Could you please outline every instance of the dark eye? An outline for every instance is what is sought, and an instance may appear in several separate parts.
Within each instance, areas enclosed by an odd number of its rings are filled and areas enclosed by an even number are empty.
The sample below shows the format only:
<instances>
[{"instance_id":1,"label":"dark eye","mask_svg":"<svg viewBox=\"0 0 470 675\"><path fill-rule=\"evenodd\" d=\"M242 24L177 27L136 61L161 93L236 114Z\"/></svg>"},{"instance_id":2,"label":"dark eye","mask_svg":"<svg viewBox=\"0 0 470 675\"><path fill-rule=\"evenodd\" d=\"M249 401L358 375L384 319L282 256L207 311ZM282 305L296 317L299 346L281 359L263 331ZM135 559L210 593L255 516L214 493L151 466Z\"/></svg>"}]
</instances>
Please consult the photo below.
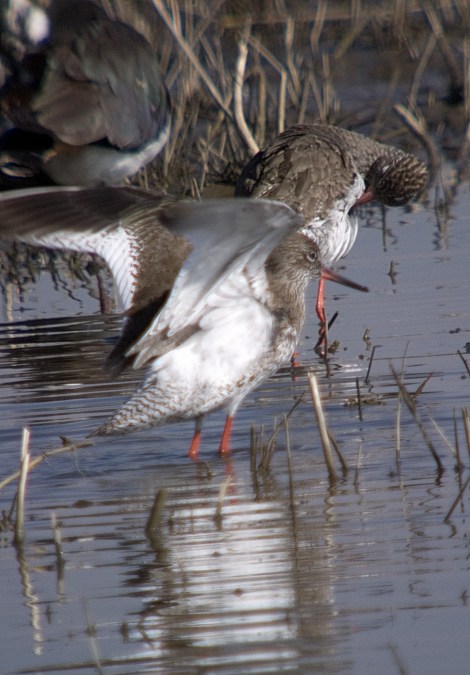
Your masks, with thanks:
<instances>
[{"instance_id":1,"label":"dark eye","mask_svg":"<svg viewBox=\"0 0 470 675\"><path fill-rule=\"evenodd\" d=\"M317 257L316 252L310 252L306 254L306 258L308 262L313 263L317 261Z\"/></svg>"}]
</instances>

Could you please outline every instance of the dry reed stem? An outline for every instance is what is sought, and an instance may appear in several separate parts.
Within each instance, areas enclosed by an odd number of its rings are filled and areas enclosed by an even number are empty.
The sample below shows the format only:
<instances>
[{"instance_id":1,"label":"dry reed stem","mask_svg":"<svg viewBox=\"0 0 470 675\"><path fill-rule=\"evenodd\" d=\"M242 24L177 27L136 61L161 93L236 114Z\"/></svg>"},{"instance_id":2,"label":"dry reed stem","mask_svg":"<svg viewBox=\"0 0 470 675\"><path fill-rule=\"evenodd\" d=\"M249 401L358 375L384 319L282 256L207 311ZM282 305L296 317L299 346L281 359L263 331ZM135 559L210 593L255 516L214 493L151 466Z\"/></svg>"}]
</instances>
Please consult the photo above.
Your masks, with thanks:
<instances>
[{"instance_id":1,"label":"dry reed stem","mask_svg":"<svg viewBox=\"0 0 470 675\"><path fill-rule=\"evenodd\" d=\"M424 388L434 374L435 373L431 372L425 378L412 395L414 400L416 400L420 394L421 394L424 389Z\"/></svg>"},{"instance_id":2,"label":"dry reed stem","mask_svg":"<svg viewBox=\"0 0 470 675\"><path fill-rule=\"evenodd\" d=\"M436 13L434 8L430 2L423 2L424 11L431 27L432 31L436 38L439 47L442 53L445 62L449 71L453 88L454 87L462 86L462 74L461 69L458 64L450 47L446 33Z\"/></svg>"},{"instance_id":3,"label":"dry reed stem","mask_svg":"<svg viewBox=\"0 0 470 675\"><path fill-rule=\"evenodd\" d=\"M351 27L343 36L336 48L334 54L334 58L338 60L345 54L355 40L363 31L369 21L369 16L367 14L357 18L355 23Z\"/></svg>"},{"instance_id":4,"label":"dry reed stem","mask_svg":"<svg viewBox=\"0 0 470 675\"><path fill-rule=\"evenodd\" d=\"M467 445L467 449L470 457L470 424L468 410L466 407L462 408L462 415L464 427L466 441Z\"/></svg>"},{"instance_id":5,"label":"dry reed stem","mask_svg":"<svg viewBox=\"0 0 470 675\"><path fill-rule=\"evenodd\" d=\"M309 97L310 87L310 83L308 79L307 79L302 89L301 93L301 97L297 119L297 124L305 124L305 119Z\"/></svg>"},{"instance_id":6,"label":"dry reed stem","mask_svg":"<svg viewBox=\"0 0 470 675\"><path fill-rule=\"evenodd\" d=\"M465 467L460 457L460 446L458 441L459 437L457 429L457 419L455 415L455 409L453 410L454 426L454 436L456 440L455 447L456 465L456 469L459 474L459 479Z\"/></svg>"},{"instance_id":7,"label":"dry reed stem","mask_svg":"<svg viewBox=\"0 0 470 675\"><path fill-rule=\"evenodd\" d=\"M286 106L287 79L287 75L284 70L281 74L281 78L279 90L278 115L278 120L277 129L279 135L285 130Z\"/></svg>"},{"instance_id":8,"label":"dry reed stem","mask_svg":"<svg viewBox=\"0 0 470 675\"><path fill-rule=\"evenodd\" d=\"M461 465L460 452L460 448L458 432L457 418L455 408L453 410L453 422L454 434L455 448L457 460L457 465Z\"/></svg>"},{"instance_id":9,"label":"dry reed stem","mask_svg":"<svg viewBox=\"0 0 470 675\"><path fill-rule=\"evenodd\" d=\"M292 16L288 16L286 21L285 36L286 60L287 67L290 77L290 94L294 107L298 107L299 99L301 91L301 84L298 71L294 62L294 53L293 49L296 23Z\"/></svg>"},{"instance_id":10,"label":"dry reed stem","mask_svg":"<svg viewBox=\"0 0 470 675\"><path fill-rule=\"evenodd\" d=\"M363 422L362 410L362 406L361 393L359 379L360 378L356 377L356 388L358 404L359 419Z\"/></svg>"},{"instance_id":11,"label":"dry reed stem","mask_svg":"<svg viewBox=\"0 0 470 675\"><path fill-rule=\"evenodd\" d=\"M339 111L339 103L336 97L332 83L332 80L330 64L330 55L326 52L322 52L322 74L323 86L322 90L323 106L323 117L326 124L333 124L335 116Z\"/></svg>"},{"instance_id":12,"label":"dry reed stem","mask_svg":"<svg viewBox=\"0 0 470 675\"><path fill-rule=\"evenodd\" d=\"M17 494L16 509L15 531L14 540L14 544L21 544L24 539L24 524L25 502L25 496L28 472L30 461L29 443L30 439L30 430L24 426L22 434L21 457L19 476L19 481Z\"/></svg>"},{"instance_id":13,"label":"dry reed stem","mask_svg":"<svg viewBox=\"0 0 470 675\"><path fill-rule=\"evenodd\" d=\"M331 481L336 481L337 475L333 463L331 445L323 410L318 386L317 379L313 373L309 372L308 377L310 391L315 412L324 454L325 460L327 466L329 477Z\"/></svg>"},{"instance_id":14,"label":"dry reed stem","mask_svg":"<svg viewBox=\"0 0 470 675\"><path fill-rule=\"evenodd\" d=\"M236 64L234 83L234 106L235 120L241 135L253 155L259 151L259 147L250 130L246 122L243 111L243 90L244 76L248 52L248 39L250 31L250 24L247 23L238 41L239 52Z\"/></svg>"},{"instance_id":15,"label":"dry reed stem","mask_svg":"<svg viewBox=\"0 0 470 675\"><path fill-rule=\"evenodd\" d=\"M256 72L258 80L258 95L257 104L256 127L256 136L260 145L262 146L266 143L267 122L267 118L266 114L268 101L268 80L265 71L262 69L258 53L255 55L256 65Z\"/></svg>"},{"instance_id":16,"label":"dry reed stem","mask_svg":"<svg viewBox=\"0 0 470 675\"><path fill-rule=\"evenodd\" d=\"M295 553L297 554L298 544L298 540L297 517L295 497L293 471L293 466L291 448L289 428L288 419L288 415L284 415L283 419L285 430L288 472L289 492L289 501L292 524L292 529Z\"/></svg>"},{"instance_id":17,"label":"dry reed stem","mask_svg":"<svg viewBox=\"0 0 470 675\"><path fill-rule=\"evenodd\" d=\"M258 469L257 463L257 459L258 453L261 453L263 448L265 445L264 437L265 429L264 425L262 425L259 431L253 426L252 445L250 451L250 464L252 472L256 473Z\"/></svg>"},{"instance_id":18,"label":"dry reed stem","mask_svg":"<svg viewBox=\"0 0 470 675\"><path fill-rule=\"evenodd\" d=\"M415 403L413 399L413 395L407 391L398 374L391 364L390 368L398 388L403 400L407 406L414 419L429 450L436 464L440 474L444 472L444 468L441 460L431 441L417 411Z\"/></svg>"},{"instance_id":19,"label":"dry reed stem","mask_svg":"<svg viewBox=\"0 0 470 675\"><path fill-rule=\"evenodd\" d=\"M283 64L255 37L250 35L247 40L253 48L277 71L280 77L278 111L277 132L278 134L283 132L285 127L286 103L287 95L287 87L288 75L287 70Z\"/></svg>"},{"instance_id":20,"label":"dry reed stem","mask_svg":"<svg viewBox=\"0 0 470 675\"><path fill-rule=\"evenodd\" d=\"M171 16L164 5L163 0L152 0L154 6L162 19L174 37L177 43L199 75L202 81L217 104L225 113L230 120L232 120L232 112L227 108L224 100L219 90L208 74L202 66L194 51L183 35L180 26L174 22Z\"/></svg>"},{"instance_id":21,"label":"dry reed stem","mask_svg":"<svg viewBox=\"0 0 470 675\"><path fill-rule=\"evenodd\" d=\"M430 420L434 427L437 432L449 449L451 453L456 459L456 464L459 471L463 469L464 467L457 452L457 449L452 446L452 445L445 435L443 431L431 415L428 415L428 419Z\"/></svg>"},{"instance_id":22,"label":"dry reed stem","mask_svg":"<svg viewBox=\"0 0 470 675\"><path fill-rule=\"evenodd\" d=\"M415 108L411 110L400 104L396 104L393 108L398 115L405 123L419 140L421 141L428 153L429 159L431 166L431 174L434 179L437 175L441 165L441 159L439 150L427 130L425 119Z\"/></svg>"},{"instance_id":23,"label":"dry reed stem","mask_svg":"<svg viewBox=\"0 0 470 675\"><path fill-rule=\"evenodd\" d=\"M417 104L417 98L420 82L436 45L436 38L434 34L431 34L428 38L426 45L415 71L410 91L409 98L410 103L413 108L416 108Z\"/></svg>"},{"instance_id":24,"label":"dry reed stem","mask_svg":"<svg viewBox=\"0 0 470 675\"><path fill-rule=\"evenodd\" d=\"M390 267L389 269L388 276L390 277L392 285L396 285L397 281L397 276L396 261L392 259L390 263Z\"/></svg>"},{"instance_id":25,"label":"dry reed stem","mask_svg":"<svg viewBox=\"0 0 470 675\"><path fill-rule=\"evenodd\" d=\"M374 345L372 349L372 350L367 371L364 381L365 384L368 384L371 369L373 360L375 355L376 345Z\"/></svg>"},{"instance_id":26,"label":"dry reed stem","mask_svg":"<svg viewBox=\"0 0 470 675\"><path fill-rule=\"evenodd\" d=\"M319 39L322 32L324 26L327 9L327 4L325 0L319 0L317 4L316 14L313 23L313 27L310 33L310 46L314 55L319 49Z\"/></svg>"},{"instance_id":27,"label":"dry reed stem","mask_svg":"<svg viewBox=\"0 0 470 675\"><path fill-rule=\"evenodd\" d=\"M268 48L256 37L252 35L249 35L248 40L249 44L269 63L280 76L284 73L287 77L287 72L285 67L280 60L276 58Z\"/></svg>"},{"instance_id":28,"label":"dry reed stem","mask_svg":"<svg viewBox=\"0 0 470 675\"><path fill-rule=\"evenodd\" d=\"M467 361L460 350L457 350L457 352L461 359L465 367L468 374L469 376L470 374L470 367Z\"/></svg>"},{"instance_id":29,"label":"dry reed stem","mask_svg":"<svg viewBox=\"0 0 470 675\"><path fill-rule=\"evenodd\" d=\"M372 138L376 138L381 127L387 125L387 117L393 102L393 94L396 90L398 86L401 73L400 68L394 68L391 79L387 86L387 90L383 98L379 104L376 112L374 121L370 135Z\"/></svg>"},{"instance_id":30,"label":"dry reed stem","mask_svg":"<svg viewBox=\"0 0 470 675\"><path fill-rule=\"evenodd\" d=\"M43 461L52 456L66 452L74 451L81 448L93 446L95 444L90 441L85 441L73 444L67 444L49 451L45 451L39 456L29 462L29 470L35 467ZM0 481L0 490L4 487L20 477L20 471L17 471Z\"/></svg>"},{"instance_id":31,"label":"dry reed stem","mask_svg":"<svg viewBox=\"0 0 470 675\"><path fill-rule=\"evenodd\" d=\"M335 451L339 461L344 475L348 473L349 469L345 460L333 435L329 429L328 431L328 437Z\"/></svg>"},{"instance_id":32,"label":"dry reed stem","mask_svg":"<svg viewBox=\"0 0 470 675\"><path fill-rule=\"evenodd\" d=\"M327 123L323 113L323 102L319 87L315 75L313 71L309 74L308 81L309 85L312 90L319 116L320 116L320 122L324 124Z\"/></svg>"},{"instance_id":33,"label":"dry reed stem","mask_svg":"<svg viewBox=\"0 0 470 675\"><path fill-rule=\"evenodd\" d=\"M274 429L267 442L265 444L263 441L263 433L260 437L260 441L259 445L258 450L261 454L261 459L258 466L257 465L257 470L264 472L268 471L270 466L275 449L276 446L277 434L281 424L277 422L276 418L274 418Z\"/></svg>"},{"instance_id":34,"label":"dry reed stem","mask_svg":"<svg viewBox=\"0 0 470 675\"><path fill-rule=\"evenodd\" d=\"M274 453L276 437L281 426L284 425L284 416L287 420L304 400L306 392L299 396L288 412L284 414L283 419L279 422L275 424L274 429L266 443L264 443L264 424L259 434L257 434L253 424L251 430L250 462L251 470L255 471L258 469L262 471L268 470ZM262 458L258 467L256 467L256 455L260 450L262 453Z\"/></svg>"}]
</instances>

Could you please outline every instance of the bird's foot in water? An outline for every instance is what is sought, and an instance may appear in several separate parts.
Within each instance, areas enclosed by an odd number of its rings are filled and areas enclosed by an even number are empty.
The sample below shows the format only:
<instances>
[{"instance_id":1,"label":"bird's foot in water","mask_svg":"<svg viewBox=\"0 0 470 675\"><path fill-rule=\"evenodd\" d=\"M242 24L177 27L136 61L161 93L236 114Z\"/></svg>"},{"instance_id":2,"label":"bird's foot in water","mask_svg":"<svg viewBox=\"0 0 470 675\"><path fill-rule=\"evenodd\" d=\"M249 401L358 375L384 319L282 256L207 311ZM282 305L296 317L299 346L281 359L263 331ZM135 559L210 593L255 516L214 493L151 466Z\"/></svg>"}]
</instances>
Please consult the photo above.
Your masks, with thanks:
<instances>
[{"instance_id":1,"label":"bird's foot in water","mask_svg":"<svg viewBox=\"0 0 470 675\"><path fill-rule=\"evenodd\" d=\"M324 314L324 320L320 320L319 337L315 346L314 350L317 354L323 358L325 358L328 353L334 353L337 349L339 345L338 341L334 341L330 346L328 340L328 333L338 315L336 311L328 323L326 321L326 314Z\"/></svg>"},{"instance_id":2,"label":"bird's foot in water","mask_svg":"<svg viewBox=\"0 0 470 675\"><path fill-rule=\"evenodd\" d=\"M292 368L297 368L301 366L301 363L297 359L299 355L299 352L293 352L291 356L290 362Z\"/></svg>"}]
</instances>

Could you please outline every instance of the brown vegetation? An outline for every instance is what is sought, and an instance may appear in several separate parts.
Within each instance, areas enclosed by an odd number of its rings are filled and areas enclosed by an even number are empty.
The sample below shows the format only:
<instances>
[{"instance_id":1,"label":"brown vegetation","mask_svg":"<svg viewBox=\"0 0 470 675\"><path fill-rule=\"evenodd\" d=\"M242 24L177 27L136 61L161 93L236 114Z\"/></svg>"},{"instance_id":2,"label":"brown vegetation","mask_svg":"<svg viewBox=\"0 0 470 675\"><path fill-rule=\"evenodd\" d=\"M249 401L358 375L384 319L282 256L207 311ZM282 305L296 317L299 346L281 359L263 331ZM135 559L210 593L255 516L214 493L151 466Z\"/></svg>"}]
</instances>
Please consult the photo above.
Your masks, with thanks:
<instances>
[{"instance_id":1,"label":"brown vegetation","mask_svg":"<svg viewBox=\"0 0 470 675\"><path fill-rule=\"evenodd\" d=\"M173 132L165 152L140 177L141 183L164 188L176 194L199 195L211 183L233 183L250 156L284 128L294 123L322 121L353 129L427 156L436 176L443 154L457 161L460 175L464 175L470 140L470 104L468 80L468 36L470 24L470 6L464 1L419 2L415 0L310 2L222 0L214 1L152 0L136 4L118 0L107 0L106 6L147 35L155 47L171 94L173 109Z\"/></svg>"}]
</instances>

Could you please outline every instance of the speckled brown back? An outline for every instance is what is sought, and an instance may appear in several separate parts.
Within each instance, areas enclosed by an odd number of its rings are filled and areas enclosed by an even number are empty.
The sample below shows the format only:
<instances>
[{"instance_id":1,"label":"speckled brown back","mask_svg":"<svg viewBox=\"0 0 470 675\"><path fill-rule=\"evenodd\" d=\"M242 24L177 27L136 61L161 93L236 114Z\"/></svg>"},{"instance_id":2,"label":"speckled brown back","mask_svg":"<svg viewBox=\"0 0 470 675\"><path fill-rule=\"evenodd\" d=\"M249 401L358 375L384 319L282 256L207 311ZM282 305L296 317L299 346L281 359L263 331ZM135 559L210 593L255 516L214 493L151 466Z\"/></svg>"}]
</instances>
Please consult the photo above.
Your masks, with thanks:
<instances>
[{"instance_id":1,"label":"speckled brown back","mask_svg":"<svg viewBox=\"0 0 470 675\"><path fill-rule=\"evenodd\" d=\"M359 173L366 181L382 179L376 197L385 203L394 204L394 190L399 192L395 203L402 204L415 196L426 185L427 171L423 164L413 156L394 147L379 143L358 133L332 126L320 125L295 125L276 138L263 150L256 154L244 169L238 181L235 192L237 196L261 197L283 201L310 220L315 217L326 216L337 201L343 198ZM377 173L393 165L393 170L381 175ZM380 158L381 162L375 165L375 172L370 173L372 165Z\"/></svg>"}]
</instances>

